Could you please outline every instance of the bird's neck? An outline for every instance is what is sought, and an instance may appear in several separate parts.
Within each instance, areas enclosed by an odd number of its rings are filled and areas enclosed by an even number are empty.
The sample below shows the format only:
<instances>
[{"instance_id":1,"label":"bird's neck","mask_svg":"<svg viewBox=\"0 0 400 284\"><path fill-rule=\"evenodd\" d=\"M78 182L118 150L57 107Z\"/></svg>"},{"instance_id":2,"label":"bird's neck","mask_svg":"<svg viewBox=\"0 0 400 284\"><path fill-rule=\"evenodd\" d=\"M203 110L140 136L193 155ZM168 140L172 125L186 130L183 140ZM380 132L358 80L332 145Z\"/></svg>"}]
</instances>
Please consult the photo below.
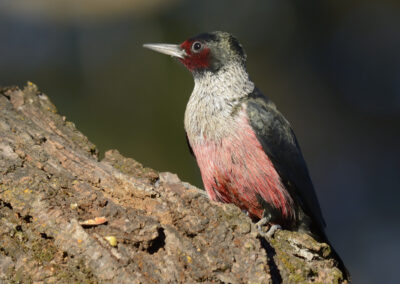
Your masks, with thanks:
<instances>
[{"instance_id":1,"label":"bird's neck","mask_svg":"<svg viewBox=\"0 0 400 284\"><path fill-rule=\"evenodd\" d=\"M244 66L240 64L233 64L223 67L216 72L211 72L207 71L200 74L194 74L195 85L187 106L185 114L185 128L190 141L198 141L206 139L218 142L223 137L230 134L235 131L236 116L235 116L236 110L240 109L244 98L254 90L254 83L250 80L247 72Z\"/></svg>"},{"instance_id":2,"label":"bird's neck","mask_svg":"<svg viewBox=\"0 0 400 284\"><path fill-rule=\"evenodd\" d=\"M217 72L207 71L200 73L194 73L195 86L191 96L200 96L215 97L219 99L223 98L225 100L233 100L241 98L252 92L254 88L254 83L251 81L244 65L236 62L234 62L219 69Z\"/></svg>"}]
</instances>

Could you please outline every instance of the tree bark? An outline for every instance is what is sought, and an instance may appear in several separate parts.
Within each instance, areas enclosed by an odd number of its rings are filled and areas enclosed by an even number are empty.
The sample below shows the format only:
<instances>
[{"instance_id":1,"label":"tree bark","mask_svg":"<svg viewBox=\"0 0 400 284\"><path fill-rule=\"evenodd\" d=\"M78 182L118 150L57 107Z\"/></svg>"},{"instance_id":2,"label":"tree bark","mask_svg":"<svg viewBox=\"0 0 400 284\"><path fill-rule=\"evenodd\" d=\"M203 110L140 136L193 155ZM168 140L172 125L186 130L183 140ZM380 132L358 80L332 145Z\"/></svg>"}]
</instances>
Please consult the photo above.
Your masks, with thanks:
<instances>
[{"instance_id":1,"label":"tree bark","mask_svg":"<svg viewBox=\"0 0 400 284\"><path fill-rule=\"evenodd\" d=\"M326 244L317 242L307 235L294 232L280 230L270 239L261 238L250 219L234 205L211 202L203 191L179 180L177 176L170 173L158 173L129 158L122 157L115 149L105 153L105 158L100 161L96 147L66 119L58 114L56 108L45 94L39 92L34 84L29 83L23 90L16 87L0 89L0 282L33 283L150 283L180 282L257 283L300 283L305 282L344 283L343 276L331 256L330 247Z\"/></svg>"}]
</instances>

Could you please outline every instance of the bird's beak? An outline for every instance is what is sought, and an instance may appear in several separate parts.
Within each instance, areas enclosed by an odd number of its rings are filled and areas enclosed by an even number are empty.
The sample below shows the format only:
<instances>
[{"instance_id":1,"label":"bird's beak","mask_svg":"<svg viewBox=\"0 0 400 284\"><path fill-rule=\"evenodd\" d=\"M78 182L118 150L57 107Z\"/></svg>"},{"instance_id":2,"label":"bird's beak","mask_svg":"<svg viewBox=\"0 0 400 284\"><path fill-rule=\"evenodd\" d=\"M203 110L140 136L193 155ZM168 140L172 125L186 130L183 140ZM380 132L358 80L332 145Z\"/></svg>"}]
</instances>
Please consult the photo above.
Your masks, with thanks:
<instances>
[{"instance_id":1,"label":"bird's beak","mask_svg":"<svg viewBox=\"0 0 400 284\"><path fill-rule=\"evenodd\" d=\"M179 45L171 44L144 44L143 47L146 48L165 54L183 59L184 58L186 54L185 50L180 47Z\"/></svg>"}]
</instances>

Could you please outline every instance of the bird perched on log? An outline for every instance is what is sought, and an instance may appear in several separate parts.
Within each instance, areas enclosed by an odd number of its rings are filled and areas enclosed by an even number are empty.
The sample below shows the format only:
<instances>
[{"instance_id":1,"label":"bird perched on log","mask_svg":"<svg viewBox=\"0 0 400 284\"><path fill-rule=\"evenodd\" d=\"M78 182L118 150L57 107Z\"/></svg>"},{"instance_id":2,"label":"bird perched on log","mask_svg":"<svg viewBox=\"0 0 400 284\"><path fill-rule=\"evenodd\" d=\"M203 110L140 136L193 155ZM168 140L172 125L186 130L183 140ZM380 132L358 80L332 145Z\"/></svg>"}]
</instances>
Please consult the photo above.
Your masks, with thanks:
<instances>
[{"instance_id":1,"label":"bird perched on log","mask_svg":"<svg viewBox=\"0 0 400 284\"><path fill-rule=\"evenodd\" d=\"M246 55L241 45L235 37L225 32L213 32L196 35L179 45L169 44L145 44L144 47L178 58L194 76L195 85L186 108L184 122L188 144L198 163L205 189L210 199L226 203L233 203L246 212L259 225L270 224L267 236L271 236L278 227L307 233L321 241L328 242L325 232L325 224L320 207L305 161L294 133L289 123L277 109L274 103L260 91L250 79L246 69ZM334 256L347 274L347 272L339 256L334 252Z\"/></svg>"}]
</instances>

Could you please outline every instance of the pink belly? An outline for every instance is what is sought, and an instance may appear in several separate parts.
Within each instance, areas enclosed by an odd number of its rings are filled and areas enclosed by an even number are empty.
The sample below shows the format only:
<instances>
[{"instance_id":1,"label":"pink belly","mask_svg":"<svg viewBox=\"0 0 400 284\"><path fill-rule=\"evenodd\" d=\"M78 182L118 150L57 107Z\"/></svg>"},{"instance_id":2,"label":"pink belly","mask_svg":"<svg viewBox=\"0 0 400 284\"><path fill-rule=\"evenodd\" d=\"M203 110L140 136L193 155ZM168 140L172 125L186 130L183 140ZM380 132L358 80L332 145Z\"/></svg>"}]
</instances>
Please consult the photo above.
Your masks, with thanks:
<instances>
[{"instance_id":1,"label":"pink belly","mask_svg":"<svg viewBox=\"0 0 400 284\"><path fill-rule=\"evenodd\" d=\"M249 123L245 111L241 111L238 122L239 128L234 135L224 137L218 144L213 141L209 141L205 138L202 142L196 143L191 143L198 164L200 169L205 188L209 196L212 200L235 204L243 210L247 211L251 217L262 217L263 209L257 198L258 194L269 204L279 210L282 214L283 219L289 219L294 218L293 200L281 182L279 175L274 168L272 163L264 151Z\"/></svg>"}]
</instances>

